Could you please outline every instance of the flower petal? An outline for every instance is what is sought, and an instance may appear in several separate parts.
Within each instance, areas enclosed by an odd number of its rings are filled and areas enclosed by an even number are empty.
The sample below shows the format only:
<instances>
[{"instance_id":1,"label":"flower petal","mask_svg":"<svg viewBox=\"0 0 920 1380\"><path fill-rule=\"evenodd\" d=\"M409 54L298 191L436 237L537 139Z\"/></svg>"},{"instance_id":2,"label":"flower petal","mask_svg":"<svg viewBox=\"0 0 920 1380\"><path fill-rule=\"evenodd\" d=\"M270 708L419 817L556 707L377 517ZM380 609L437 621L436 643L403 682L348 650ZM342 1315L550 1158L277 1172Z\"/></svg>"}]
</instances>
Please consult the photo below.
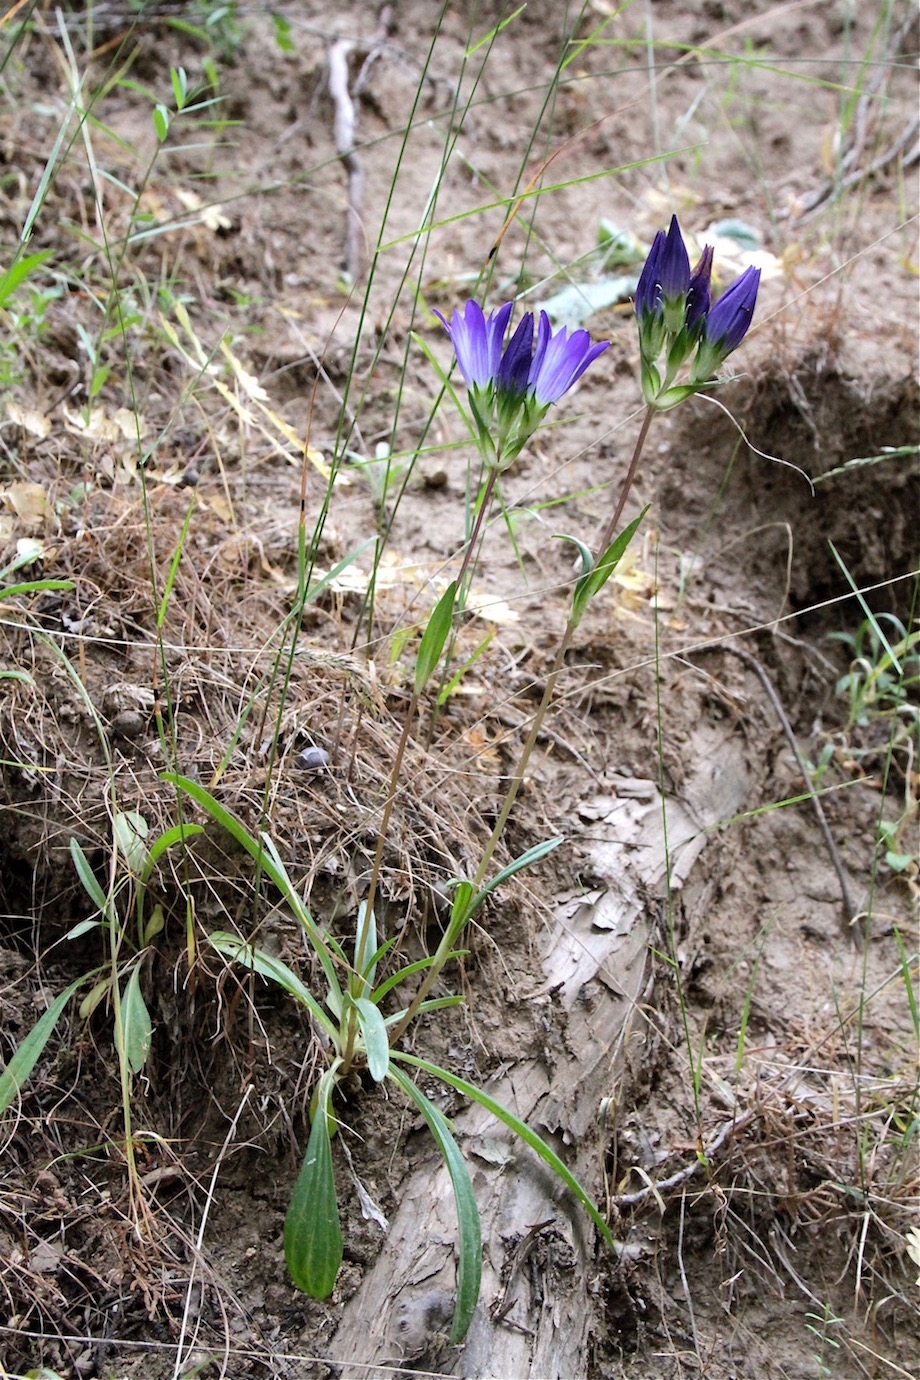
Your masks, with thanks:
<instances>
[{"instance_id":1,"label":"flower petal","mask_svg":"<svg viewBox=\"0 0 920 1380\"><path fill-rule=\"evenodd\" d=\"M530 370L528 382L539 406L544 407L558 400L577 380L593 360L607 348L610 342L591 343L590 334L584 330L575 331L569 339L564 327L552 335L548 317L545 312L541 312L537 349Z\"/></svg>"}]
</instances>

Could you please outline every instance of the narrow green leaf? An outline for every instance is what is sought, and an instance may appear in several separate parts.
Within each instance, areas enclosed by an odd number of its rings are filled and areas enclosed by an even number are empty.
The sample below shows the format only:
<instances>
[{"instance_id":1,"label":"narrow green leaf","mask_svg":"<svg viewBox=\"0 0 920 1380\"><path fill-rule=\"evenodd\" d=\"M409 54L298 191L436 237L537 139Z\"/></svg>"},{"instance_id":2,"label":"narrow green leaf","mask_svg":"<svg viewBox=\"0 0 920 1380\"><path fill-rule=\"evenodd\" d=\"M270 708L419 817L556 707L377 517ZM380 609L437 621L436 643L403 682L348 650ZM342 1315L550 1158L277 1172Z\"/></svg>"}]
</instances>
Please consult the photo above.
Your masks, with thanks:
<instances>
[{"instance_id":1,"label":"narrow green leaf","mask_svg":"<svg viewBox=\"0 0 920 1380\"><path fill-rule=\"evenodd\" d=\"M642 511L614 540L592 568L576 581L573 597L573 608L572 617L577 626L591 600L596 595L616 569L636 531L647 513L649 504Z\"/></svg>"},{"instance_id":2,"label":"narrow green leaf","mask_svg":"<svg viewBox=\"0 0 920 1380\"><path fill-rule=\"evenodd\" d=\"M456 593L456 581L452 581L442 595L432 613L420 643L416 664L414 686L416 695L420 694L439 663L452 623Z\"/></svg>"},{"instance_id":3,"label":"narrow green leaf","mask_svg":"<svg viewBox=\"0 0 920 1380\"><path fill-rule=\"evenodd\" d=\"M366 986L372 986L376 972L378 941L376 919L373 910L367 915L366 902L362 901L358 906L354 961L355 971L361 983L360 992L364 991Z\"/></svg>"},{"instance_id":4,"label":"narrow green leaf","mask_svg":"<svg viewBox=\"0 0 920 1380\"><path fill-rule=\"evenodd\" d=\"M581 578L587 576L594 567L593 555L587 545L578 538L562 533L555 533L553 538L575 545L579 552L581 560Z\"/></svg>"},{"instance_id":5,"label":"narrow green leaf","mask_svg":"<svg viewBox=\"0 0 920 1380\"><path fill-rule=\"evenodd\" d=\"M97 1008L111 990L112 978L111 973L96 982L80 1003L78 1013L81 1019L86 1020Z\"/></svg>"},{"instance_id":6,"label":"narrow green leaf","mask_svg":"<svg viewBox=\"0 0 920 1380\"><path fill-rule=\"evenodd\" d=\"M331 1072L321 1078L318 1093L318 1114L314 1117L306 1153L284 1224L284 1249L287 1266L293 1283L311 1298L324 1299L332 1294L343 1253L343 1243L337 1201L328 1124L329 1102L333 1084Z\"/></svg>"},{"instance_id":7,"label":"narrow green leaf","mask_svg":"<svg viewBox=\"0 0 920 1380\"><path fill-rule=\"evenodd\" d=\"M188 505L182 527L170 565L160 602L157 618L157 630L162 629L164 624L169 603L184 548L185 543L195 505L194 498Z\"/></svg>"},{"instance_id":8,"label":"narrow green leaf","mask_svg":"<svg viewBox=\"0 0 920 1380\"><path fill-rule=\"evenodd\" d=\"M204 833L203 827L196 824L184 823L172 827L157 837L148 849L147 860L141 879L144 886L148 883L154 868L162 855L177 842L185 842Z\"/></svg>"},{"instance_id":9,"label":"narrow green leaf","mask_svg":"<svg viewBox=\"0 0 920 1380\"><path fill-rule=\"evenodd\" d=\"M315 583L310 585L304 599L304 604L312 602L354 562L375 539L370 537L359 544L354 550L350 552Z\"/></svg>"},{"instance_id":10,"label":"narrow green leaf","mask_svg":"<svg viewBox=\"0 0 920 1380\"><path fill-rule=\"evenodd\" d=\"M30 275L32 271L52 257L51 251L43 251L29 255L24 255L15 260L0 276L0 309L6 306L8 300L25 279Z\"/></svg>"},{"instance_id":11,"label":"narrow green leaf","mask_svg":"<svg viewBox=\"0 0 920 1380\"><path fill-rule=\"evenodd\" d=\"M433 961L433 956L429 956L404 967L391 975L373 991L370 999L377 1005L386 994L403 982L430 967ZM464 950L457 950L448 954L444 963L466 956L468 951Z\"/></svg>"},{"instance_id":12,"label":"narrow green leaf","mask_svg":"<svg viewBox=\"0 0 920 1380\"><path fill-rule=\"evenodd\" d=\"M4 587L0 591L0 598L5 600L25 594L70 590L74 588L74 582L68 580L41 579L19 583Z\"/></svg>"},{"instance_id":13,"label":"narrow green leaf","mask_svg":"<svg viewBox=\"0 0 920 1380\"><path fill-rule=\"evenodd\" d=\"M557 1176L561 1179L585 1208L608 1245L615 1252L619 1251L607 1224L582 1186L560 1158L542 1138L522 1121L483 1091L446 1070L425 1060L401 1051L393 1050L390 1057L418 1068L439 1079L482 1106L528 1144Z\"/></svg>"},{"instance_id":14,"label":"narrow green leaf","mask_svg":"<svg viewBox=\"0 0 920 1380\"><path fill-rule=\"evenodd\" d=\"M72 940L77 938L93 929L98 928L101 921L97 918L88 918L79 922L70 929L64 936L66 940Z\"/></svg>"},{"instance_id":15,"label":"narrow green leaf","mask_svg":"<svg viewBox=\"0 0 920 1380\"><path fill-rule=\"evenodd\" d=\"M456 1301L450 1337L451 1345L459 1344L466 1336L479 1296L481 1280L482 1252L480 1219L469 1174L448 1122L441 1112L403 1071L391 1065L390 1077L415 1104L429 1127L447 1167L453 1188L458 1220L458 1259Z\"/></svg>"},{"instance_id":16,"label":"narrow green leaf","mask_svg":"<svg viewBox=\"0 0 920 1380\"><path fill-rule=\"evenodd\" d=\"M465 999L462 995L456 994L450 996L429 999L422 1002L417 1011L417 1015L436 1010L463 1004ZM407 1014L408 1008L404 1008L386 1017L385 1024L388 1029L399 1024Z\"/></svg>"},{"instance_id":17,"label":"narrow green leaf","mask_svg":"<svg viewBox=\"0 0 920 1380\"><path fill-rule=\"evenodd\" d=\"M56 998L27 1034L0 1075L0 1116L4 1113L16 1099L30 1077L67 1003L85 979L86 974L74 981Z\"/></svg>"},{"instance_id":18,"label":"narrow green leaf","mask_svg":"<svg viewBox=\"0 0 920 1380\"><path fill-rule=\"evenodd\" d=\"M122 1019L125 1047L124 1054L132 1073L137 1074L142 1070L149 1054L152 1037L152 1028L149 1013L140 988L140 965L135 963L128 981L122 1001Z\"/></svg>"},{"instance_id":19,"label":"narrow green leaf","mask_svg":"<svg viewBox=\"0 0 920 1380\"><path fill-rule=\"evenodd\" d=\"M278 984L293 997L304 1005L334 1043L339 1041L339 1031L313 995L296 974L281 959L247 943L238 936L218 930L208 936L209 943L223 956Z\"/></svg>"},{"instance_id":20,"label":"narrow green leaf","mask_svg":"<svg viewBox=\"0 0 920 1380\"><path fill-rule=\"evenodd\" d=\"M70 839L70 849L80 881L88 895L104 916L108 917L109 901L98 882L92 870L81 845L75 837Z\"/></svg>"},{"instance_id":21,"label":"narrow green leaf","mask_svg":"<svg viewBox=\"0 0 920 1380\"><path fill-rule=\"evenodd\" d=\"M145 946L165 929L165 917L162 905L156 904L153 908L143 930L143 942Z\"/></svg>"},{"instance_id":22,"label":"narrow green leaf","mask_svg":"<svg viewBox=\"0 0 920 1380\"><path fill-rule=\"evenodd\" d=\"M152 112L152 116L158 140L160 143L164 142L168 134L170 119L170 113L168 109L165 105L158 103Z\"/></svg>"},{"instance_id":23,"label":"narrow green leaf","mask_svg":"<svg viewBox=\"0 0 920 1380\"><path fill-rule=\"evenodd\" d=\"M389 1067L389 1047L386 1024L378 1007L369 998L357 998L354 1004L358 1014L359 1023L366 1053L368 1069L374 1081L379 1083L386 1077Z\"/></svg>"},{"instance_id":24,"label":"narrow green leaf","mask_svg":"<svg viewBox=\"0 0 920 1380\"><path fill-rule=\"evenodd\" d=\"M477 912L490 894L497 888L520 871L533 864L566 841L564 836L557 836L532 847L504 867L474 895L472 885L465 881L458 884L449 930L453 941Z\"/></svg>"}]
</instances>

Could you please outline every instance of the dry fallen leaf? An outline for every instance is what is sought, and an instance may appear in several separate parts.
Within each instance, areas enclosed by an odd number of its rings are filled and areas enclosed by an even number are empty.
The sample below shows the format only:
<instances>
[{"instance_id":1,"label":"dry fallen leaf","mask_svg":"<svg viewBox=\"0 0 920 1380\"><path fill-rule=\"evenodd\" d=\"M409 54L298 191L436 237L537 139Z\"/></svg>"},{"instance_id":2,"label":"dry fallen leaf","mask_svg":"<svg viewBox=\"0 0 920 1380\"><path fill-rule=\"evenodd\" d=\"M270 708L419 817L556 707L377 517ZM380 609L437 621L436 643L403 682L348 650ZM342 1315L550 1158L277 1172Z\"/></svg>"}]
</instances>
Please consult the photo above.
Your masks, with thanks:
<instances>
[{"instance_id":1,"label":"dry fallen leaf","mask_svg":"<svg viewBox=\"0 0 920 1380\"><path fill-rule=\"evenodd\" d=\"M42 485L26 481L16 481L5 488L1 495L4 503L24 525L30 528L41 527L52 514L46 493Z\"/></svg>"},{"instance_id":2,"label":"dry fallen leaf","mask_svg":"<svg viewBox=\"0 0 920 1380\"><path fill-rule=\"evenodd\" d=\"M23 408L13 401L9 401L6 405L6 414L12 422L40 439L47 437L51 430L51 419L37 410Z\"/></svg>"}]
</instances>

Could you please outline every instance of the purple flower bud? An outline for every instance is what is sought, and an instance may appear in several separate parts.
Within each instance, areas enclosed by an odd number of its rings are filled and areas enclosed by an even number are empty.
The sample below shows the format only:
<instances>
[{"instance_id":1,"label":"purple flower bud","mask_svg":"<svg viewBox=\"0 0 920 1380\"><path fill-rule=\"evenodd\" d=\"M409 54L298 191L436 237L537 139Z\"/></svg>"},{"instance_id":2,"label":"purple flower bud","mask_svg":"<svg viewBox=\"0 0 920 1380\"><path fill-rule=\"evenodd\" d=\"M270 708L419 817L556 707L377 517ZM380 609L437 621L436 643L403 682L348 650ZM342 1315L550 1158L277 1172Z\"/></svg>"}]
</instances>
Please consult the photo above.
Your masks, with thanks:
<instances>
[{"instance_id":1,"label":"purple flower bud","mask_svg":"<svg viewBox=\"0 0 920 1380\"><path fill-rule=\"evenodd\" d=\"M707 315L704 330L704 338L707 343L718 346L726 356L737 348L750 326L757 298L761 272L759 268L750 267L730 286Z\"/></svg>"},{"instance_id":2,"label":"purple flower bud","mask_svg":"<svg viewBox=\"0 0 920 1380\"><path fill-rule=\"evenodd\" d=\"M713 256L713 247L705 246L699 261L692 273L687 295L686 316L686 325L688 333L692 335L702 329L703 321L710 308L711 292L710 284Z\"/></svg>"},{"instance_id":3,"label":"purple flower bud","mask_svg":"<svg viewBox=\"0 0 920 1380\"><path fill-rule=\"evenodd\" d=\"M676 215L672 216L659 266L659 271L661 291L666 304L679 302L684 303L690 284L690 269L689 258Z\"/></svg>"},{"instance_id":4,"label":"purple flower bud","mask_svg":"<svg viewBox=\"0 0 920 1380\"><path fill-rule=\"evenodd\" d=\"M666 237L664 231L657 231L648 256L639 278L635 298L635 310L639 318L649 315L658 315L663 309L660 280L661 278L659 266L666 242Z\"/></svg>"},{"instance_id":5,"label":"purple flower bud","mask_svg":"<svg viewBox=\"0 0 920 1380\"><path fill-rule=\"evenodd\" d=\"M528 377L531 367L534 317L532 313L526 313L516 329L502 357L497 373L496 382L501 393L522 395L527 391Z\"/></svg>"},{"instance_id":6,"label":"purple flower bud","mask_svg":"<svg viewBox=\"0 0 920 1380\"><path fill-rule=\"evenodd\" d=\"M666 335L676 339L685 329L689 294L692 283L688 254L676 216L672 216L668 232L657 232L637 285L635 305L639 325L640 349L644 359L649 362L655 361L665 343ZM706 268L703 259L697 269Z\"/></svg>"},{"instance_id":7,"label":"purple flower bud","mask_svg":"<svg viewBox=\"0 0 920 1380\"><path fill-rule=\"evenodd\" d=\"M710 380L729 354L737 348L746 334L751 323L756 302L761 274L760 268L749 267L726 291L705 316L697 355L692 364L690 383L697 384Z\"/></svg>"}]
</instances>

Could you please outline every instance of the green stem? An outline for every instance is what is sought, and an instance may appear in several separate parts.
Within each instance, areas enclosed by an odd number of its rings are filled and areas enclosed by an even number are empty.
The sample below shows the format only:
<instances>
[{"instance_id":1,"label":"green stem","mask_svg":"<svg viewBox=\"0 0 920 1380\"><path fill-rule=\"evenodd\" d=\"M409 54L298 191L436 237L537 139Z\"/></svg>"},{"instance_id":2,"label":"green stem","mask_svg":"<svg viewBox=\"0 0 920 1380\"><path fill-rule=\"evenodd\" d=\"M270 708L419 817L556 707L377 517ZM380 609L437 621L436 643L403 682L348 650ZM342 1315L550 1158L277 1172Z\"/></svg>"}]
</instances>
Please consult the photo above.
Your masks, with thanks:
<instances>
[{"instance_id":1,"label":"green stem","mask_svg":"<svg viewBox=\"0 0 920 1380\"><path fill-rule=\"evenodd\" d=\"M632 458L622 486L617 504L605 528L599 545L598 558L602 556L613 540L625 506L626 501L634 480L639 460L656 410L653 405L648 405L637 439Z\"/></svg>"},{"instance_id":2,"label":"green stem","mask_svg":"<svg viewBox=\"0 0 920 1380\"><path fill-rule=\"evenodd\" d=\"M376 847L370 882L355 953L360 954L365 952L368 932L371 921L382 864L383 852L396 795L402 766L411 726L417 714L419 696L416 691L411 698L404 722L390 776L388 791Z\"/></svg>"}]
</instances>

